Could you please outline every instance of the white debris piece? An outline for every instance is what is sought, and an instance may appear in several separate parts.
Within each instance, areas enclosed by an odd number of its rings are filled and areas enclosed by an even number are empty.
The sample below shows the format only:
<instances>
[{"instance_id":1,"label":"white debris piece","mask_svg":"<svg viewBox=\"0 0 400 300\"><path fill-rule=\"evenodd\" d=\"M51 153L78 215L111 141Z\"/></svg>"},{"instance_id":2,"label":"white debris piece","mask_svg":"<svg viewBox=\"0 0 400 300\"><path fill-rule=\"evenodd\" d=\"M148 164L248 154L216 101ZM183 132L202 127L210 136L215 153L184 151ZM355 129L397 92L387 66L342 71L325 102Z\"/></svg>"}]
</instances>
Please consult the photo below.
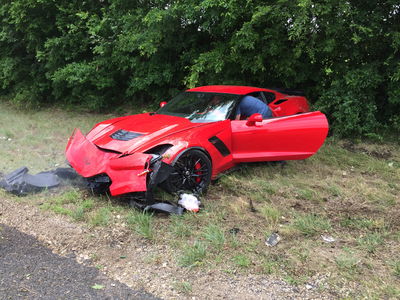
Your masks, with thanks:
<instances>
[{"instance_id":1,"label":"white debris piece","mask_svg":"<svg viewBox=\"0 0 400 300\"><path fill-rule=\"evenodd\" d=\"M190 194L184 193L180 195L180 200L179 198L178 204L185 208L186 210L194 212L198 212L199 210L200 201L199 201L197 197L192 194Z\"/></svg>"},{"instance_id":2,"label":"white debris piece","mask_svg":"<svg viewBox=\"0 0 400 300\"><path fill-rule=\"evenodd\" d=\"M321 235L322 240L327 243L331 243L336 241L332 236L326 235Z\"/></svg>"}]
</instances>

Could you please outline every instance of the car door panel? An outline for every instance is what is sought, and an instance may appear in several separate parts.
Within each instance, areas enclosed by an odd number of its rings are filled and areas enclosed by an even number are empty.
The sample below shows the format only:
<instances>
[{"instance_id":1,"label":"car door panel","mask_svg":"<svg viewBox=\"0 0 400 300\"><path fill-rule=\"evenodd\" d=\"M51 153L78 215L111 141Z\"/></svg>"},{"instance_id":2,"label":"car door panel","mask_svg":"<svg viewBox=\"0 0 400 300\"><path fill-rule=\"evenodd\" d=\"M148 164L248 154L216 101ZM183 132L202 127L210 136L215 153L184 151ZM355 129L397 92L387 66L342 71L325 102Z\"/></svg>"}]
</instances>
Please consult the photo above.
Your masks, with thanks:
<instances>
[{"instance_id":1,"label":"car door panel","mask_svg":"<svg viewBox=\"0 0 400 300\"><path fill-rule=\"evenodd\" d=\"M304 159L312 155L317 152L324 142L328 132L328 123L325 115L320 112L311 112L302 114L278 118L267 119L257 123L253 126L248 126L246 120L231 121L232 135L232 152L234 163L242 162L265 161L281 160Z\"/></svg>"}]
</instances>

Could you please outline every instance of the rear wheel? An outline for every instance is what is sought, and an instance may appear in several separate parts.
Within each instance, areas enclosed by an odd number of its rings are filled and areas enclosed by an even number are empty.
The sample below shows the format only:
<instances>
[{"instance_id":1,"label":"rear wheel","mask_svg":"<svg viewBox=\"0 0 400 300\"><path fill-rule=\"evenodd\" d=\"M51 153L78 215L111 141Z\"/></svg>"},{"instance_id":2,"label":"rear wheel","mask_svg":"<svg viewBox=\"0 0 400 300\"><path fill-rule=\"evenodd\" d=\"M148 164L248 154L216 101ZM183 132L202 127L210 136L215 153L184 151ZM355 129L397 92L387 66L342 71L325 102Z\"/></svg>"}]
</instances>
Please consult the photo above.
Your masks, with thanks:
<instances>
[{"instance_id":1,"label":"rear wheel","mask_svg":"<svg viewBox=\"0 0 400 300\"><path fill-rule=\"evenodd\" d=\"M205 153L196 149L185 151L173 165L175 170L172 172L163 185L167 191L172 193L185 190L200 193L205 193L210 183L212 166L211 165L211 161Z\"/></svg>"}]
</instances>

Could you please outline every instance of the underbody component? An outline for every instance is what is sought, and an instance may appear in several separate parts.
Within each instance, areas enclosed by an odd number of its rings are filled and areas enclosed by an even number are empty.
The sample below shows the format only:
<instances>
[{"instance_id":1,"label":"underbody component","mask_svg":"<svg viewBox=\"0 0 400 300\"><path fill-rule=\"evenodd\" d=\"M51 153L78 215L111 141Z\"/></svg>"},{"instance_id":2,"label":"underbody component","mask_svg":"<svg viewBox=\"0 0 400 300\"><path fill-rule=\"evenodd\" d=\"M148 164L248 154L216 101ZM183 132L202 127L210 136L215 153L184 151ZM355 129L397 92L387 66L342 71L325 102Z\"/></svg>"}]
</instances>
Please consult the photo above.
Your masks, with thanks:
<instances>
[{"instance_id":1,"label":"underbody component","mask_svg":"<svg viewBox=\"0 0 400 300\"><path fill-rule=\"evenodd\" d=\"M6 175L3 180L0 181L0 187L11 193L18 195L24 195L37 192L47 188L52 188L57 186L61 183L57 176L52 171L46 172L42 172L35 175L28 174L28 167L22 167Z\"/></svg>"}]
</instances>

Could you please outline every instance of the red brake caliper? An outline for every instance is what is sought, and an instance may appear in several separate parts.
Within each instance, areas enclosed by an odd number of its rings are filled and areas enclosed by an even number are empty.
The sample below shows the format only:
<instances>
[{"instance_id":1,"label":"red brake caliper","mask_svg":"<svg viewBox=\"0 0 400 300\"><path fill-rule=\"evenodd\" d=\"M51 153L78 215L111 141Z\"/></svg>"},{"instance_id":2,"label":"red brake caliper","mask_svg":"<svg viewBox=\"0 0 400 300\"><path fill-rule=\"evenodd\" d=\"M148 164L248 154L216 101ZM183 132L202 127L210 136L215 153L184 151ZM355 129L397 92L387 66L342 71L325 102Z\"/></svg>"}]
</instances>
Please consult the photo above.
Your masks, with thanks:
<instances>
[{"instance_id":1,"label":"red brake caliper","mask_svg":"<svg viewBox=\"0 0 400 300\"><path fill-rule=\"evenodd\" d=\"M199 171L195 172L197 171L194 172L196 173L195 174L200 176L198 177L196 177L195 180L198 184L199 183L201 182L201 176L200 178L201 172ZM199 169L201 169L201 165L200 162L197 162L194 167L195 170L201 170Z\"/></svg>"}]
</instances>

